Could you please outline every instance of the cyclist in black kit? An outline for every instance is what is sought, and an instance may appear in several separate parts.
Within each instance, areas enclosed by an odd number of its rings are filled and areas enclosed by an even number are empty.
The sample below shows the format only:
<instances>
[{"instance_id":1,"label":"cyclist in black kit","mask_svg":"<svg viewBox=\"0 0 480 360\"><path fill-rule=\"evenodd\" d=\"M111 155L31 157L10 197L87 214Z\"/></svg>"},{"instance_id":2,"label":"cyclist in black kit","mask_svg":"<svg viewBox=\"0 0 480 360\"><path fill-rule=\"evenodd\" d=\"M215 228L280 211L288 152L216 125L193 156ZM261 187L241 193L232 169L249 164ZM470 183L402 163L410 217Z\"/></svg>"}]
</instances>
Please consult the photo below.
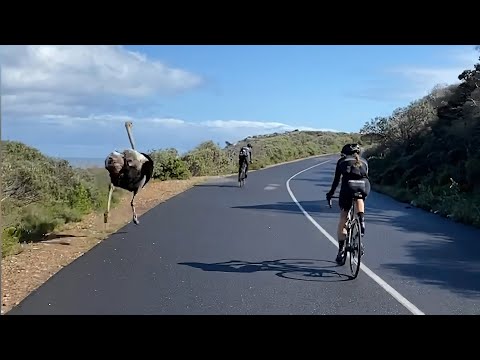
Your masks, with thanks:
<instances>
[{"instance_id":1,"label":"cyclist in black kit","mask_svg":"<svg viewBox=\"0 0 480 360\"><path fill-rule=\"evenodd\" d=\"M337 237L339 244L339 249L336 260L339 264L341 262L344 249L347 232L345 228L348 213L354 202L353 195L356 191L362 193L362 199L355 200L360 223L362 237L365 232L365 222L364 215L365 201L370 192L370 183L368 177L368 161L359 155L361 151L359 144L347 144L342 148L341 157L336 164L335 176L330 190L326 195L327 200L330 200L339 184L341 177L342 180L339 197L340 217L337 232Z\"/></svg>"},{"instance_id":2,"label":"cyclist in black kit","mask_svg":"<svg viewBox=\"0 0 480 360\"><path fill-rule=\"evenodd\" d=\"M239 169L238 171L239 181L240 179L241 168L244 161L246 162L246 165L245 178L247 178L247 174L248 172L249 166L252 162L252 146L250 143L246 145L248 146L244 146L240 149L239 156Z\"/></svg>"}]
</instances>

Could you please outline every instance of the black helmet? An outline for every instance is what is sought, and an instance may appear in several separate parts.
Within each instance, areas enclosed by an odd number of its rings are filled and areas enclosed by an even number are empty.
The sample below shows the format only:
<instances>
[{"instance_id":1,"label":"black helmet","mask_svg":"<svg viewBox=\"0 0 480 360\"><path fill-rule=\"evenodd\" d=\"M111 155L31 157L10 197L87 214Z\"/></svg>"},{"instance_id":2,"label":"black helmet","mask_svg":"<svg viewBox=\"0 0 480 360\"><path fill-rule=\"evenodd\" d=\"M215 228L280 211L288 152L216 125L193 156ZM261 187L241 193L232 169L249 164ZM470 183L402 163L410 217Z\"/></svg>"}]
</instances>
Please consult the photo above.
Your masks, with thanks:
<instances>
[{"instance_id":1,"label":"black helmet","mask_svg":"<svg viewBox=\"0 0 480 360\"><path fill-rule=\"evenodd\" d=\"M252 146L249 142L247 145L248 148L252 148Z\"/></svg>"},{"instance_id":2,"label":"black helmet","mask_svg":"<svg viewBox=\"0 0 480 360\"><path fill-rule=\"evenodd\" d=\"M359 154L361 150L359 145L357 144L347 144L342 148L341 153L341 154L347 156L355 154L353 153L357 153Z\"/></svg>"}]
</instances>

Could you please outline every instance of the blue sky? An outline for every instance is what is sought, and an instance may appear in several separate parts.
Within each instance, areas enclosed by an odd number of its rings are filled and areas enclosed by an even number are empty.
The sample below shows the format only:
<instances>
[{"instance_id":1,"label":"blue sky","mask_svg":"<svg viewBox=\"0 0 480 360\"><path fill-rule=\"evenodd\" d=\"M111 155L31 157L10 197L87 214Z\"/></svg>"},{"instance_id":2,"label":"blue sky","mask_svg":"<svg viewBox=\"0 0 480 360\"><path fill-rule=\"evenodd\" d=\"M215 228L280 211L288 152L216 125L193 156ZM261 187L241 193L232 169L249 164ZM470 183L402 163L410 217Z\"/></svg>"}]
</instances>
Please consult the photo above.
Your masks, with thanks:
<instances>
[{"instance_id":1,"label":"blue sky","mask_svg":"<svg viewBox=\"0 0 480 360\"><path fill-rule=\"evenodd\" d=\"M457 77L464 69L472 68L479 56L473 46L245 46L0 46L0 61L2 68L2 139L23 141L52 156L104 158L111 150L129 147L123 121L133 120L136 145L142 150L171 147L186 151L203 141L211 139L223 146L225 141L234 142L249 135L297 129L328 129L338 131L358 131L370 118L389 114L396 108L425 95L437 84L458 82Z\"/></svg>"}]
</instances>

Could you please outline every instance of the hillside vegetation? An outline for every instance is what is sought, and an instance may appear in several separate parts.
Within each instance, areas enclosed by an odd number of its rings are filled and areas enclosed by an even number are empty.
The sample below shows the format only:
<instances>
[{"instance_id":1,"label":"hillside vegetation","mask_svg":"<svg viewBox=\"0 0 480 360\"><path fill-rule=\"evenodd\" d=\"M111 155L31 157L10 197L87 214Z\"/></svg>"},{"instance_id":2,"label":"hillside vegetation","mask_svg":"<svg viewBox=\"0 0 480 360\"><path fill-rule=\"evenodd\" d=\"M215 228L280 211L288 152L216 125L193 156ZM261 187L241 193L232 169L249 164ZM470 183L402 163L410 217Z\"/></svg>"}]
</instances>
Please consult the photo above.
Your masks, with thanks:
<instances>
[{"instance_id":1,"label":"hillside vegetation","mask_svg":"<svg viewBox=\"0 0 480 360\"><path fill-rule=\"evenodd\" d=\"M2 145L2 162L1 166L2 196L1 202L2 220L2 257L20 251L19 243L26 241L37 241L60 225L81 220L84 215L94 211L104 211L106 204L109 179L107 171L103 168L91 169L80 169L72 167L67 161L59 160L46 156L39 151L20 142L4 141ZM238 164L238 150L249 141L253 146L253 160L252 169L259 169L269 165L326 153L338 152L344 143L359 140L359 134L293 131L289 133L260 136L245 139L234 145L230 144L223 148L210 141L201 144L181 157L176 149L166 149L154 150L150 152L155 162L154 179L161 181L173 179L183 180L195 176L223 175L236 173ZM126 192L118 190L113 193L113 207Z\"/></svg>"},{"instance_id":2,"label":"hillside vegetation","mask_svg":"<svg viewBox=\"0 0 480 360\"><path fill-rule=\"evenodd\" d=\"M151 151L152 157L155 161L154 178L162 180L173 179L186 179L192 176L210 176L232 174L238 172L238 153L240 148L248 143L252 144L253 148L252 155L253 159L252 170L265 168L266 166L317 155L339 152L346 142L360 141L360 134L354 134L308 131L293 131L288 133L257 136L244 139L235 144L228 144L223 148L211 141L204 142L181 157L175 149L163 149Z\"/></svg>"},{"instance_id":3,"label":"hillside vegetation","mask_svg":"<svg viewBox=\"0 0 480 360\"><path fill-rule=\"evenodd\" d=\"M394 111L390 117L378 117L365 124L361 131L363 140L375 141L376 145L368 151L371 179L376 189L403 201L422 208L465 223L480 226L480 59L471 69L463 71L458 77L460 84L435 87L429 95Z\"/></svg>"},{"instance_id":4,"label":"hillside vegetation","mask_svg":"<svg viewBox=\"0 0 480 360\"><path fill-rule=\"evenodd\" d=\"M18 244L22 241L33 241L41 239L43 235L51 231L59 225L74 221L78 221L86 214L105 207L107 198L109 177L103 169L89 170L72 168L67 161L54 159L44 155L39 151L19 142L9 141L2 141L2 157L1 170L2 192L1 206L2 214L2 256L13 253L19 250ZM116 204L121 193L117 192L113 200Z\"/></svg>"}]
</instances>

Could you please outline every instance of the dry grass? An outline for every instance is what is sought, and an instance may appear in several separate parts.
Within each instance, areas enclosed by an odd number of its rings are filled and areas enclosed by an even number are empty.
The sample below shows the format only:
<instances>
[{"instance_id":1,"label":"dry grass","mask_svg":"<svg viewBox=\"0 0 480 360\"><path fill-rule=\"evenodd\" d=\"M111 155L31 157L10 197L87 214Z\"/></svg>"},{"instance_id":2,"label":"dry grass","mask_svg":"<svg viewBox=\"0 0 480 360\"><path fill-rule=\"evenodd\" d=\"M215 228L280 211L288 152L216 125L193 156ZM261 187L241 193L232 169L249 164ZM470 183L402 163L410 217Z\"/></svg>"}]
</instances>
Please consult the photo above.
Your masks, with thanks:
<instances>
[{"instance_id":1,"label":"dry grass","mask_svg":"<svg viewBox=\"0 0 480 360\"><path fill-rule=\"evenodd\" d=\"M22 245L22 252L4 258L1 265L2 277L2 300L1 313L6 313L61 269L69 264L80 256L87 252L104 239L131 221L132 217L130 203L131 195L126 193L117 207L111 210L107 230L103 221L103 214L91 214L78 223L71 223L54 232L42 241ZM136 197L136 210L139 217L150 209L176 195L207 179L207 177L199 177L186 180L173 180L161 182L153 181Z\"/></svg>"}]
</instances>

